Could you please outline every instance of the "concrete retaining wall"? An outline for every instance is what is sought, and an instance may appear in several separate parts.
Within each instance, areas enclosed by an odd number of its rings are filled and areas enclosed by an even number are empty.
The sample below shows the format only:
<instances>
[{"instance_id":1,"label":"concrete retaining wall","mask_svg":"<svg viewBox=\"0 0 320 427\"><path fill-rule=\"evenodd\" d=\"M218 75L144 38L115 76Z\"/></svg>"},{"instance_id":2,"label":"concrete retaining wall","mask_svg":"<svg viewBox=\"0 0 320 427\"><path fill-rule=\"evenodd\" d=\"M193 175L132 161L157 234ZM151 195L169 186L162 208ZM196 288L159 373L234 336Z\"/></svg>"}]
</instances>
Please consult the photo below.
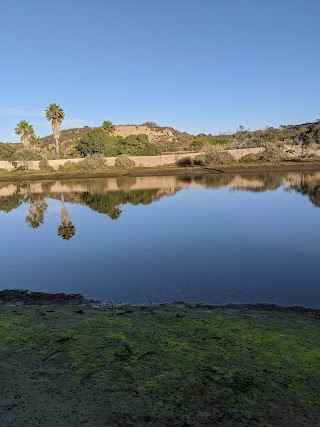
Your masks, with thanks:
<instances>
[{"instance_id":1,"label":"concrete retaining wall","mask_svg":"<svg viewBox=\"0 0 320 427\"><path fill-rule=\"evenodd\" d=\"M133 156L129 157L135 162L136 167L155 167L163 165L171 165L176 163L180 159L187 157L193 158L200 154L204 154L201 152L193 153L167 154L156 156ZM237 160L246 155L252 153L256 154L264 150L264 148L258 148L226 150ZM69 162L76 164L82 160L82 158L77 158L73 159L48 160L49 165L58 170L60 165L63 165ZM29 170L39 170L39 161L29 161L27 162L17 162L17 166L27 165ZM4 169L11 172L14 168L10 162L6 161L0 161L0 169ZM106 162L107 166L114 166L116 157L107 157Z\"/></svg>"}]
</instances>

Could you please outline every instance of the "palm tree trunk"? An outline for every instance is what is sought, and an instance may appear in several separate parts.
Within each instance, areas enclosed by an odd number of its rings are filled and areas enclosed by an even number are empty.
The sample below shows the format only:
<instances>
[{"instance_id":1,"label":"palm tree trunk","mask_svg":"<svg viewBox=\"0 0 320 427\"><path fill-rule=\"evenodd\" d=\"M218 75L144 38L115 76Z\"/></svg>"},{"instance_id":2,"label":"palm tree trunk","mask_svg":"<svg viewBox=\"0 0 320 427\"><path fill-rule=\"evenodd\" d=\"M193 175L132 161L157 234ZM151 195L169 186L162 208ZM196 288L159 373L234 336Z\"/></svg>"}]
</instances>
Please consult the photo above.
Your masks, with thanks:
<instances>
[{"instance_id":1,"label":"palm tree trunk","mask_svg":"<svg viewBox=\"0 0 320 427\"><path fill-rule=\"evenodd\" d=\"M56 147L56 158L58 159L60 158L59 147L59 139L57 138L55 139Z\"/></svg>"},{"instance_id":2,"label":"palm tree trunk","mask_svg":"<svg viewBox=\"0 0 320 427\"><path fill-rule=\"evenodd\" d=\"M62 204L61 209L61 223L64 227L68 227L71 223L68 212L64 204L64 196L62 192L61 196L61 200Z\"/></svg>"}]
</instances>

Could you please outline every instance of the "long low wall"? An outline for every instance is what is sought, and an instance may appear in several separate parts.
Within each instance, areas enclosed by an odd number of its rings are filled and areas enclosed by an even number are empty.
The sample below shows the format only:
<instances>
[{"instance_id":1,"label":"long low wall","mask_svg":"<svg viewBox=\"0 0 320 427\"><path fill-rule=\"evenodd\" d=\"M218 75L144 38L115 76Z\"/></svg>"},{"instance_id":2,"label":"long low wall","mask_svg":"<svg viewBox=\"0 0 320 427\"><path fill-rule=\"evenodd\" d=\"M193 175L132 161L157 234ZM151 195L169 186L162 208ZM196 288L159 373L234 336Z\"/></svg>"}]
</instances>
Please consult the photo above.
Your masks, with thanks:
<instances>
[{"instance_id":1,"label":"long low wall","mask_svg":"<svg viewBox=\"0 0 320 427\"><path fill-rule=\"evenodd\" d=\"M185 157L189 157L193 158L204 153L202 152L193 153L167 154L156 156L129 156L135 163L136 167L153 167L165 165L170 165L174 164L179 160ZM260 147L257 148L226 150L237 160L248 154L252 153L257 154L265 149ZM82 158L77 158L75 159L48 160L49 165L58 170L60 166L70 162L76 164L83 160ZM39 161L29 161L27 162L17 162L17 166L27 165L28 169L33 170L40 170L39 165ZM0 169L3 169L7 171L12 171L14 167L11 162L5 161L0 161ZM109 157L105 158L107 166L114 166L116 157Z\"/></svg>"}]
</instances>

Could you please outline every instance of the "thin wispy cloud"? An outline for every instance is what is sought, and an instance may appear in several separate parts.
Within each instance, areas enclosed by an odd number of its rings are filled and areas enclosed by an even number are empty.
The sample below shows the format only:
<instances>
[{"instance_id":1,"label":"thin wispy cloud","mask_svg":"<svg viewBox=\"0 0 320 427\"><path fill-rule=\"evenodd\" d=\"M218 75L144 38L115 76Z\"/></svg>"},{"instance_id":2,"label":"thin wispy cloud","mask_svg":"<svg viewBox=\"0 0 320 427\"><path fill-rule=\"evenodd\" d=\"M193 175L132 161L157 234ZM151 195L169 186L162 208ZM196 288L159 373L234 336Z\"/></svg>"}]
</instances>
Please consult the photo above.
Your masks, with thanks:
<instances>
[{"instance_id":1,"label":"thin wispy cloud","mask_svg":"<svg viewBox=\"0 0 320 427\"><path fill-rule=\"evenodd\" d=\"M44 115L44 112L40 110L23 109L15 108L3 108L5 109L0 109L0 116L14 116L29 117L33 116L35 117L39 117Z\"/></svg>"}]
</instances>

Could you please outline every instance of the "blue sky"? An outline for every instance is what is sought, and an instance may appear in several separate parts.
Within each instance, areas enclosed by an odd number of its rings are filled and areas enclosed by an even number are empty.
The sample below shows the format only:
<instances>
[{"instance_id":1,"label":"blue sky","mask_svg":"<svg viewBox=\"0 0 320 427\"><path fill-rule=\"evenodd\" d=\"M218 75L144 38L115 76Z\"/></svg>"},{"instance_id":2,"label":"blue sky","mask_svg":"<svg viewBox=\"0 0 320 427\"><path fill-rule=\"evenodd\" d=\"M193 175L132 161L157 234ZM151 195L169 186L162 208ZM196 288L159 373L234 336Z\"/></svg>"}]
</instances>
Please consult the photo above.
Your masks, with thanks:
<instances>
[{"instance_id":1,"label":"blue sky","mask_svg":"<svg viewBox=\"0 0 320 427\"><path fill-rule=\"evenodd\" d=\"M33 124L37 134L43 136L51 133L49 124L45 119L44 110L49 103L58 103L66 112L65 128L84 125L97 126L104 120L111 120L117 124L137 124L147 121L153 121L195 134L233 131L241 124L251 129L310 121L320 118L320 57L319 53L320 31L320 0L69 0L49 2L41 0L1 0L1 41L0 120L0 141L19 141L13 130L18 121L25 119Z\"/></svg>"}]
</instances>

